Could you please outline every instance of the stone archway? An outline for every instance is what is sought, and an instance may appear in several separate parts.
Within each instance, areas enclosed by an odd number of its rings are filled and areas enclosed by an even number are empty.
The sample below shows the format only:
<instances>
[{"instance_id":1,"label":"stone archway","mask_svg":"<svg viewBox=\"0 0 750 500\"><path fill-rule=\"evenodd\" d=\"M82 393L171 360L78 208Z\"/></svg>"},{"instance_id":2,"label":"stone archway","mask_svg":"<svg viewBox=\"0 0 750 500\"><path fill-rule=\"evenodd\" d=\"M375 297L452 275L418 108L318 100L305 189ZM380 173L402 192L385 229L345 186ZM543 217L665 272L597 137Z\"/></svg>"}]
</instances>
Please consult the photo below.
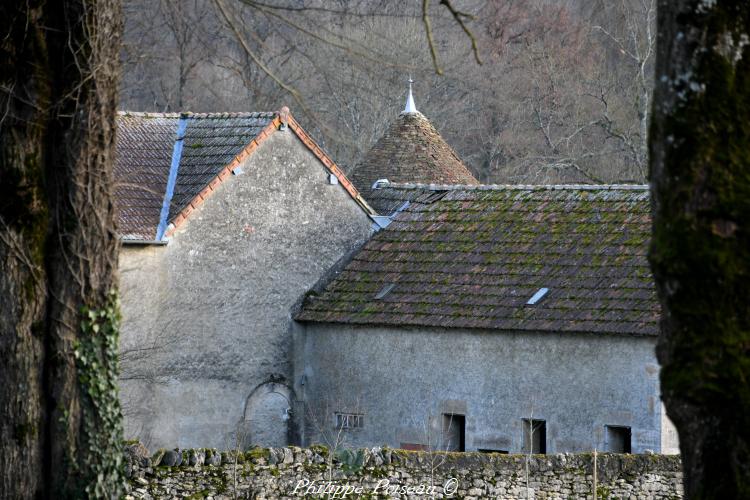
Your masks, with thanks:
<instances>
[{"instance_id":1,"label":"stone archway","mask_svg":"<svg viewBox=\"0 0 750 500\"><path fill-rule=\"evenodd\" d=\"M292 392L290 388L283 383L275 382L267 382L255 388L248 397L246 402L242 428L245 434L243 440L246 445L259 445L265 447L281 447L289 444L289 431L291 423Z\"/></svg>"}]
</instances>

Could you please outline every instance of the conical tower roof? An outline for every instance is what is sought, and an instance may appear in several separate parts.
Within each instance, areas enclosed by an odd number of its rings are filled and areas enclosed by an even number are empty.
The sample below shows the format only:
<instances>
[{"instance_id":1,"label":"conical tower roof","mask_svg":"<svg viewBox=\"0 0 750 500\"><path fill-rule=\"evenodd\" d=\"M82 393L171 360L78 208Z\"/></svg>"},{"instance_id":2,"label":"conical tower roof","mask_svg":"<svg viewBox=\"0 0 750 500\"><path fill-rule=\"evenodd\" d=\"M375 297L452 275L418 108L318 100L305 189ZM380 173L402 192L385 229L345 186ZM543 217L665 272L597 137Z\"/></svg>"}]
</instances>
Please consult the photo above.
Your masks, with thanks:
<instances>
[{"instance_id":1,"label":"conical tower roof","mask_svg":"<svg viewBox=\"0 0 750 500\"><path fill-rule=\"evenodd\" d=\"M348 175L350 179L366 198L376 180L387 179L392 183L459 184L480 184L464 165L454 150L447 144L434 127L421 112L416 111L410 89L406 108L391 125L365 156L364 160Z\"/></svg>"}]
</instances>

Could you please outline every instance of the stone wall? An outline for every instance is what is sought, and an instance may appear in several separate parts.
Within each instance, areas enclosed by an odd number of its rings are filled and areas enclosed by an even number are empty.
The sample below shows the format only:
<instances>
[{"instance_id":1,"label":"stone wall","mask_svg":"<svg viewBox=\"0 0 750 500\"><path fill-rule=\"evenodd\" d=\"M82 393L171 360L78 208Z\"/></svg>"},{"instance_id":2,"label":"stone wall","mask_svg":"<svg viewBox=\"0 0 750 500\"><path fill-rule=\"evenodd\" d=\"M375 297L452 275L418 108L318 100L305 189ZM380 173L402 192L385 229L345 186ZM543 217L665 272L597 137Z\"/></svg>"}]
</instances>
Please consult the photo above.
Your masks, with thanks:
<instances>
[{"instance_id":1,"label":"stone wall","mask_svg":"<svg viewBox=\"0 0 750 500\"><path fill-rule=\"evenodd\" d=\"M131 445L127 454L130 489L127 499L178 498L230 499L235 498L271 499L286 498L424 498L575 499L592 498L593 482L593 454L568 454L528 456L473 453L411 452L381 448L342 451L332 454L324 447L298 448L256 448L244 453L218 452L206 449L158 452L151 458L141 445ZM639 500L683 498L680 456L598 454L597 459L597 498Z\"/></svg>"}]
</instances>

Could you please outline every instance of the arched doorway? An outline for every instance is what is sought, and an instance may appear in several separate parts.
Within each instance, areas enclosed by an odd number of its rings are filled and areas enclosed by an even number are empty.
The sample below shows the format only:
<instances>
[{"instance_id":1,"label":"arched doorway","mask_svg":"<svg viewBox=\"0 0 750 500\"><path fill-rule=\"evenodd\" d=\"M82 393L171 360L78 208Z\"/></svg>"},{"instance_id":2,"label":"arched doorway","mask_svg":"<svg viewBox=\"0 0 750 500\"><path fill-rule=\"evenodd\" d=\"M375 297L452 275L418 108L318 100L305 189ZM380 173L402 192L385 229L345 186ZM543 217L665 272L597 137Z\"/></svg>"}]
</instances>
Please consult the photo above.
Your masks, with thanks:
<instances>
[{"instance_id":1,"label":"arched doorway","mask_svg":"<svg viewBox=\"0 0 750 500\"><path fill-rule=\"evenodd\" d=\"M257 387L249 396L246 402L243 425L242 426L245 435L243 440L246 445L259 445L265 447L281 447L289 444L289 434L292 406L292 391L288 386L277 382L267 382Z\"/></svg>"}]
</instances>

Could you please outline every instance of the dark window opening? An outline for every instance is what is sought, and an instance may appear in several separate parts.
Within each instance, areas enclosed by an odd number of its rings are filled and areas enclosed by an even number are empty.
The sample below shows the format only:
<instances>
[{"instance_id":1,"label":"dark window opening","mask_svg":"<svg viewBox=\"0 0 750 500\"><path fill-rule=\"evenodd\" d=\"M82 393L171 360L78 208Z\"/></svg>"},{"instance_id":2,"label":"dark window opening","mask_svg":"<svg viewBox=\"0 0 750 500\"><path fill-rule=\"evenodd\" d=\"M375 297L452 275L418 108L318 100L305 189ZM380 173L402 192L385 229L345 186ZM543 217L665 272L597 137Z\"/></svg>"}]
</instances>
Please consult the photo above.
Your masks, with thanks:
<instances>
[{"instance_id":1,"label":"dark window opening","mask_svg":"<svg viewBox=\"0 0 750 500\"><path fill-rule=\"evenodd\" d=\"M542 454L546 454L546 422L543 420L523 419L524 438L523 453Z\"/></svg>"},{"instance_id":2,"label":"dark window opening","mask_svg":"<svg viewBox=\"0 0 750 500\"><path fill-rule=\"evenodd\" d=\"M506 454L510 454L508 450L494 449L480 449L482 448L476 450L479 451L477 452L484 453Z\"/></svg>"},{"instance_id":3,"label":"dark window opening","mask_svg":"<svg viewBox=\"0 0 750 500\"><path fill-rule=\"evenodd\" d=\"M446 451L465 451L465 416L457 414L443 414L443 443Z\"/></svg>"},{"instance_id":4,"label":"dark window opening","mask_svg":"<svg viewBox=\"0 0 750 500\"><path fill-rule=\"evenodd\" d=\"M606 426L607 432L607 450L614 453L631 453L631 428L624 426Z\"/></svg>"}]
</instances>

